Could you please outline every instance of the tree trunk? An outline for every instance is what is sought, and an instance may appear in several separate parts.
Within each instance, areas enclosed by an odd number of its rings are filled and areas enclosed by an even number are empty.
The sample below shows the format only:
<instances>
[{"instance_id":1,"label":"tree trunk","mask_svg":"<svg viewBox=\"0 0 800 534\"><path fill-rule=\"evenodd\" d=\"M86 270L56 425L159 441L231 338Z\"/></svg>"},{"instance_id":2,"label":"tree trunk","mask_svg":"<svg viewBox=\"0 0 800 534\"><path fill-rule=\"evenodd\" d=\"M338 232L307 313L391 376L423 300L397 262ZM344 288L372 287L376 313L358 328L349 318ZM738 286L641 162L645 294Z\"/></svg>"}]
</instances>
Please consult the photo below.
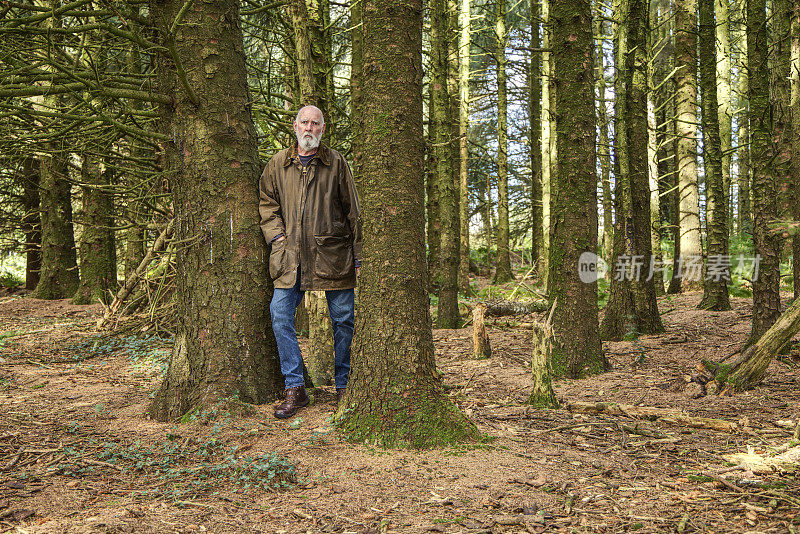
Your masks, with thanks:
<instances>
[{"instance_id":1,"label":"tree trunk","mask_svg":"<svg viewBox=\"0 0 800 534\"><path fill-rule=\"evenodd\" d=\"M473 343L473 359L486 359L491 357L491 348L489 339L485 324L485 314L487 309L484 304L480 303L473 308L472 313Z\"/></svg>"},{"instance_id":2,"label":"tree trunk","mask_svg":"<svg viewBox=\"0 0 800 534\"><path fill-rule=\"evenodd\" d=\"M84 156L82 164L82 181L89 186L83 188L83 229L80 240L80 285L73 298L73 304L92 304L99 300L104 303L109 302L117 288L117 276L116 243L114 231L114 213L113 196L102 189L110 184L110 170L101 168L98 159L94 156Z\"/></svg>"},{"instance_id":3,"label":"tree trunk","mask_svg":"<svg viewBox=\"0 0 800 534\"><path fill-rule=\"evenodd\" d=\"M790 104L792 124L792 175L796 177L800 176L800 1L795 0L790 30L791 41L790 84L791 99ZM794 299L800 297L800 229L796 229L792 239L793 273L792 272ZM793 209L792 216L795 222L800 222L800 180L795 179L791 182L790 197L789 202ZM798 429L800 429L800 419L799 424Z\"/></svg>"},{"instance_id":4,"label":"tree trunk","mask_svg":"<svg viewBox=\"0 0 800 534\"><path fill-rule=\"evenodd\" d=\"M661 244L662 231L661 222L658 153L658 138L655 111L655 104L652 97L652 93L648 91L647 100L648 146L648 177L650 196L650 211L651 245L653 264L652 272L655 295L657 297L664 295L664 285L663 270L657 267L664 265Z\"/></svg>"},{"instance_id":5,"label":"tree trunk","mask_svg":"<svg viewBox=\"0 0 800 534\"><path fill-rule=\"evenodd\" d=\"M714 0L699 0L699 47L703 142L707 205L706 213L707 227L707 250L708 254L703 281L704 294L697 308L719 311L731 309L729 300L727 284L730 280L730 268L728 251L727 196L725 192L717 99L717 58L715 44L716 40L714 8Z\"/></svg>"},{"instance_id":6,"label":"tree trunk","mask_svg":"<svg viewBox=\"0 0 800 534\"><path fill-rule=\"evenodd\" d=\"M349 438L389 447L428 448L477 438L477 430L452 403L444 393L435 370L434 351L428 306L424 243L421 163L423 154L422 129L421 0L365 0L363 16L364 38L364 63L372 67L364 71L363 84L371 89L363 95L364 134L363 191L364 251L355 339L351 350L353 363L348 392L337 413L337 424Z\"/></svg>"},{"instance_id":7,"label":"tree trunk","mask_svg":"<svg viewBox=\"0 0 800 534\"><path fill-rule=\"evenodd\" d=\"M71 186L67 178L67 166L66 155L57 147L51 155L43 156L40 161L40 209L42 234L40 278L32 297L51 300L70 297L74 294L79 284L79 280L72 219Z\"/></svg>"},{"instance_id":8,"label":"tree trunk","mask_svg":"<svg viewBox=\"0 0 800 534\"><path fill-rule=\"evenodd\" d=\"M658 310L654 282L648 272L652 255L652 243L650 217L650 194L648 153L647 72L646 42L648 13L642 0L626 0L620 3L619 44L618 66L619 80L615 97L618 104L616 138L620 172L618 176L615 190L618 208L617 213L614 259L615 273L612 279L611 297L608 304L601 329L604 339L619 340L631 333L658 333L664 330ZM617 266L624 266L621 272Z\"/></svg>"},{"instance_id":9,"label":"tree trunk","mask_svg":"<svg viewBox=\"0 0 800 534\"><path fill-rule=\"evenodd\" d=\"M704 361L705 368L714 373L721 394L743 391L757 386L763 381L768 367L773 358L786 343L794 337L800 329L800 299L796 299L760 338L750 345L730 364L717 364L712 362Z\"/></svg>"},{"instance_id":10,"label":"tree trunk","mask_svg":"<svg viewBox=\"0 0 800 534\"><path fill-rule=\"evenodd\" d=\"M551 148L553 135L552 120L553 109L551 105L553 101L550 94L550 89L553 71L551 63L551 55L550 48L552 30L551 26L550 7L551 0L541 0L542 6L543 35L542 54L542 97L541 111L542 133L541 137L542 165L542 263L540 272L543 278L543 285L546 289L549 283L548 279L549 267L549 251L551 239L551 181L553 165Z\"/></svg>"},{"instance_id":11,"label":"tree trunk","mask_svg":"<svg viewBox=\"0 0 800 534\"><path fill-rule=\"evenodd\" d=\"M531 247L531 258L536 268L537 272L541 273L542 261L543 240L542 225L542 174L541 125L541 52L537 50L541 48L540 25L540 11L539 0L529 0L531 36L531 51L528 74L529 100L529 142L531 173L531 224L532 228Z\"/></svg>"},{"instance_id":12,"label":"tree trunk","mask_svg":"<svg viewBox=\"0 0 800 534\"><path fill-rule=\"evenodd\" d=\"M470 0L461 0L459 14L459 116L459 213L460 235L459 268L459 281L461 292L468 297L472 294L469 278L470 248L468 169L469 152L468 147L469 117L469 102L470 96L469 87L470 71L471 29Z\"/></svg>"},{"instance_id":13,"label":"tree trunk","mask_svg":"<svg viewBox=\"0 0 800 534\"><path fill-rule=\"evenodd\" d=\"M268 250L259 226L256 180L260 170L254 126L250 110L242 32L239 23L239 3L232 0L214 0L196 4L184 13L182 0L152 0L150 10L160 42L172 47L183 66L187 83L181 83L172 57L159 57L156 67L160 91L174 96L175 106L164 106L159 110L171 139L167 147L167 167L173 171L171 181L176 221L176 238L183 246L177 250L178 325L168 371L148 411L151 417L165 422L194 410L233 398L250 403L264 403L283 389L274 338L266 334L271 330L268 309L272 287L265 273ZM195 106L185 87L191 87L199 97ZM183 13L181 24L175 24L178 13ZM170 26L178 26L173 35Z\"/></svg>"},{"instance_id":14,"label":"tree trunk","mask_svg":"<svg viewBox=\"0 0 800 534\"><path fill-rule=\"evenodd\" d=\"M527 403L539 409L551 409L558 408L559 404L552 387L552 375L551 362L553 339L553 331L550 323L551 315L545 323L533 323L532 333L533 337L533 350L531 362L531 372L533 387Z\"/></svg>"},{"instance_id":15,"label":"tree trunk","mask_svg":"<svg viewBox=\"0 0 800 534\"><path fill-rule=\"evenodd\" d=\"M572 2L554 2L552 6L552 47L554 54L554 75L556 91L556 130L562 133L557 136L557 152L559 156L557 179L558 194L553 197L553 231L549 259L549 298L558 303L553 318L554 343L552 360L554 375L576 377L605 370L609 367L600 343L598 319L597 282L585 283L580 280L578 261L583 252L595 253L597 241L596 177L594 87L592 56L593 52L592 18L591 3L587 0Z\"/></svg>"},{"instance_id":16,"label":"tree trunk","mask_svg":"<svg viewBox=\"0 0 800 534\"><path fill-rule=\"evenodd\" d=\"M678 86L676 98L677 102L677 118L676 123L679 195L680 209L680 274L682 289L697 290L701 288L700 282L702 261L701 226L699 214L699 196L697 155L697 0L676 0L675 4L676 16L675 75Z\"/></svg>"},{"instance_id":17,"label":"tree trunk","mask_svg":"<svg viewBox=\"0 0 800 534\"><path fill-rule=\"evenodd\" d=\"M309 343L308 354L309 360L308 369L313 385L317 387L333 385L334 357L333 330L327 305L325 291L307 291L304 298L309 318Z\"/></svg>"},{"instance_id":18,"label":"tree trunk","mask_svg":"<svg viewBox=\"0 0 800 534\"><path fill-rule=\"evenodd\" d=\"M611 148L609 136L609 119L606 106L605 60L603 47L604 25L602 19L597 17L595 21L595 31L598 42L595 54L596 72L596 82L599 101L598 106L598 121L599 137L598 156L600 160L603 219L603 236L601 250L601 255L605 261L611 262L613 253L613 200L611 190L610 174L611 168Z\"/></svg>"},{"instance_id":19,"label":"tree trunk","mask_svg":"<svg viewBox=\"0 0 800 534\"><path fill-rule=\"evenodd\" d=\"M41 265L41 246L42 236L40 212L40 203L39 182L40 178L39 161L32 157L27 157L23 160L19 174L19 178L22 183L23 197L23 206L24 214L22 218L22 229L25 236L26 273L25 286L26 290L34 290L39 281Z\"/></svg>"},{"instance_id":20,"label":"tree trunk","mask_svg":"<svg viewBox=\"0 0 800 534\"><path fill-rule=\"evenodd\" d=\"M494 284L502 284L514 279L510 263L509 221L508 168L507 96L507 82L505 49L507 38L506 25L505 0L495 0L495 51L494 55L497 71L497 82L498 102L497 107L498 117L497 128L498 150L498 214L497 237L497 265L494 278Z\"/></svg>"},{"instance_id":21,"label":"tree trunk","mask_svg":"<svg viewBox=\"0 0 800 534\"><path fill-rule=\"evenodd\" d=\"M732 222L733 216L731 200L731 172L732 126L733 110L731 102L732 85L731 80L732 72L731 68L732 58L730 39L730 30L731 24L729 11L731 0L715 0L716 22L715 34L716 42L716 55L718 59L716 66L716 88L718 107L718 115L722 173L722 187L726 208L726 222L729 236L732 229ZM729 254L728 243L726 239L724 255ZM711 255L710 249L707 254Z\"/></svg>"},{"instance_id":22,"label":"tree trunk","mask_svg":"<svg viewBox=\"0 0 800 534\"><path fill-rule=\"evenodd\" d=\"M751 143L753 209L754 213L753 238L755 253L761 257L757 269L753 274L753 316L752 327L747 344L756 343L780 315L780 302L779 289L780 277L779 268L781 240L779 234L771 232L770 225L778 218L778 196L775 163L778 156L775 152L778 147L773 141L774 131L772 121L774 110L770 97L768 55L768 42L765 0L747 0L747 32L750 112L749 117Z\"/></svg>"},{"instance_id":23,"label":"tree trunk","mask_svg":"<svg viewBox=\"0 0 800 534\"><path fill-rule=\"evenodd\" d=\"M448 91L448 47L447 34L448 20L445 0L434 0L432 4L431 23L431 51L435 64L432 74L433 108L431 113L434 136L435 181L438 185L439 210L438 214L440 243L438 249L439 262L435 271L439 278L437 286L438 295L437 324L439 328L459 328L461 321L458 305L459 244L458 195L455 185L451 138L451 121L450 98Z\"/></svg>"},{"instance_id":24,"label":"tree trunk","mask_svg":"<svg viewBox=\"0 0 800 534\"><path fill-rule=\"evenodd\" d=\"M737 119L737 142L739 147L737 151L738 173L738 234L743 237L752 233L753 221L750 184L751 180L751 172L750 157L751 153L750 140L749 109L749 74L747 68L747 62L748 38L744 21L742 22L737 37L740 43L741 50L738 73L738 105L739 113ZM745 20L746 0L741 0L742 9L741 20Z\"/></svg>"}]
</instances>

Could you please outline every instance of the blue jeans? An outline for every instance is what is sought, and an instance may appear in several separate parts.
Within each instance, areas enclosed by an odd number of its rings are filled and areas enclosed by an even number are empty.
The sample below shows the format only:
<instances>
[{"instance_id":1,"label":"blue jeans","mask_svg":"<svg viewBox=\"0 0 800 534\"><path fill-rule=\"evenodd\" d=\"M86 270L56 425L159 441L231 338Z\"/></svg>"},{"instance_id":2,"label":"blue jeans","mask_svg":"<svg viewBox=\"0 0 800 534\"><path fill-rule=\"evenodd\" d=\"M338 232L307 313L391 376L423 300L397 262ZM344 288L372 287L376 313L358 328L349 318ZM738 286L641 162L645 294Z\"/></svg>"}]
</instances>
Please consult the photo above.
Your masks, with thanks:
<instances>
[{"instance_id":1,"label":"blue jeans","mask_svg":"<svg viewBox=\"0 0 800 534\"><path fill-rule=\"evenodd\" d=\"M280 362L281 371L285 379L285 388L304 386L303 361L298 342L295 327L295 310L302 300L304 293L300 288L300 270L299 265L297 280L293 288L287 289L275 288L270 306L273 331L276 339ZM354 329L354 289L330 290L325 292L333 328L334 342L334 359L335 385L337 389L346 388L350 366L350 350Z\"/></svg>"}]
</instances>

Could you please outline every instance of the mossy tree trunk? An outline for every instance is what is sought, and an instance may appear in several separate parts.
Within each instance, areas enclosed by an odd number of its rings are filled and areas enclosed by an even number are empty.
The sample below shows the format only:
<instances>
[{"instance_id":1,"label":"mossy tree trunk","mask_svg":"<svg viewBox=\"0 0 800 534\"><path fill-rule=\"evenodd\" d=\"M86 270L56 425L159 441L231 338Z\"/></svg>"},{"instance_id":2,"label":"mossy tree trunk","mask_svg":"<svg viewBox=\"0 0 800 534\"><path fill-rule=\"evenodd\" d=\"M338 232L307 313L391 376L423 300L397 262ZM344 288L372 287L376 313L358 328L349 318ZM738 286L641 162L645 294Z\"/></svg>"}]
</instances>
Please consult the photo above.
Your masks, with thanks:
<instances>
[{"instance_id":1,"label":"mossy tree trunk","mask_svg":"<svg viewBox=\"0 0 800 534\"><path fill-rule=\"evenodd\" d=\"M731 200L732 122L733 117L732 98L732 74L731 25L730 14L731 0L715 0L716 27L715 32L716 44L715 49L718 60L716 66L716 75L717 83L715 87L717 93L719 129L722 172L722 188L726 205L726 221L729 236L732 229L732 221L733 217ZM724 254L729 254L727 247Z\"/></svg>"},{"instance_id":2,"label":"mossy tree trunk","mask_svg":"<svg viewBox=\"0 0 800 534\"><path fill-rule=\"evenodd\" d=\"M738 94L737 141L738 147L737 152L738 174L737 180L738 186L738 201L737 208L738 234L742 237L751 234L753 226L753 219L751 197L751 173L750 155L751 157L749 114L749 74L747 68L747 52L748 46L746 26L743 21L738 27L737 38L741 50L738 67ZM742 12L740 16L741 20L745 20L746 1L742 0L741 5Z\"/></svg>"},{"instance_id":3,"label":"mossy tree trunk","mask_svg":"<svg viewBox=\"0 0 800 534\"><path fill-rule=\"evenodd\" d=\"M497 129L498 151L497 159L498 169L498 213L497 236L497 265L494 280L495 284L502 284L514 279L510 263L508 171L508 108L507 97L506 48L507 37L506 24L505 0L495 0L495 45L494 56L497 72Z\"/></svg>"},{"instance_id":4,"label":"mossy tree trunk","mask_svg":"<svg viewBox=\"0 0 800 534\"><path fill-rule=\"evenodd\" d=\"M558 408L559 404L552 387L552 379L551 358L553 339L553 334L549 320L545 323L533 323L532 333L533 337L533 352L531 360L531 372L533 387L527 402L536 408Z\"/></svg>"},{"instance_id":5,"label":"mossy tree trunk","mask_svg":"<svg viewBox=\"0 0 800 534\"><path fill-rule=\"evenodd\" d=\"M268 250L259 226L256 180L260 172L255 131L250 110L242 32L239 21L239 3L232 0L212 0L194 4L176 25L176 17L184 4L183 0L153 0L149 6L159 42L173 48L179 64L169 55L159 56L156 66L159 91L173 96L175 105L160 108L164 130L171 132L167 150L167 168L172 171L171 186L176 219L175 238L181 245L176 254L178 326L167 373L148 410L151 418L169 420L235 396L247 403L264 403L284 389L268 312L272 287L266 274Z\"/></svg>"},{"instance_id":6,"label":"mossy tree trunk","mask_svg":"<svg viewBox=\"0 0 800 534\"><path fill-rule=\"evenodd\" d=\"M532 228L531 249L531 260L536 267L536 271L541 273L543 248L542 243L543 238L542 225L542 174L541 127L541 61L540 8L539 0L529 0L529 6L531 34L531 47L530 60L528 65L529 111L529 142L531 173L531 224Z\"/></svg>"},{"instance_id":7,"label":"mossy tree trunk","mask_svg":"<svg viewBox=\"0 0 800 534\"><path fill-rule=\"evenodd\" d=\"M80 284L73 298L73 304L92 304L99 300L105 303L110 302L117 289L117 270L116 243L114 229L114 205L112 195L106 191L110 183L111 170L101 167L98 157L84 155L82 163L81 181L86 184L82 192L83 197L82 230L80 241Z\"/></svg>"},{"instance_id":8,"label":"mossy tree trunk","mask_svg":"<svg viewBox=\"0 0 800 534\"><path fill-rule=\"evenodd\" d=\"M430 126L433 130L434 181L438 187L438 213L439 229L438 264L434 271L438 277L437 291L439 296L437 315L437 324L439 328L459 328L461 320L458 307L459 243L460 236L458 203L460 198L456 185L453 161L453 150L451 142L452 127L451 100L449 92L448 13L446 7L446 0L434 0L431 5L431 52L434 62L432 77L433 106L431 116Z\"/></svg>"},{"instance_id":9,"label":"mossy tree trunk","mask_svg":"<svg viewBox=\"0 0 800 534\"><path fill-rule=\"evenodd\" d=\"M41 241L42 237L40 212L39 173L39 160L31 157L23 159L18 175L21 182L23 194L22 201L24 213L22 219L22 229L25 236L25 254L26 258L25 277L25 289L34 290L39 281L41 265Z\"/></svg>"},{"instance_id":10,"label":"mossy tree trunk","mask_svg":"<svg viewBox=\"0 0 800 534\"><path fill-rule=\"evenodd\" d=\"M555 376L576 377L605 370L608 366L600 341L598 319L597 282L585 283L580 279L578 261L583 252L596 252L597 236L595 127L592 16L590 0L578 0L574 2L555 2L551 5L552 39L556 101L557 165L556 193L552 199L553 229L549 255L549 298L557 303L553 316L553 369Z\"/></svg>"},{"instance_id":11,"label":"mossy tree trunk","mask_svg":"<svg viewBox=\"0 0 800 534\"><path fill-rule=\"evenodd\" d=\"M391 447L428 448L476 438L477 430L444 394L436 371L428 302L424 248L422 160L422 0L365 0L363 15L364 41L364 64L363 85L371 89L363 94L364 140L363 179L363 265L360 281L359 310L352 349L352 368L347 397L340 405L336 418L339 428L351 439Z\"/></svg>"},{"instance_id":12,"label":"mossy tree trunk","mask_svg":"<svg viewBox=\"0 0 800 534\"><path fill-rule=\"evenodd\" d=\"M721 393L729 393L743 391L757 386L763 381L768 367L773 358L787 342L793 338L800 328L800 299L796 299L759 339L749 346L730 364L720 364L704 361L706 368L714 373Z\"/></svg>"},{"instance_id":13,"label":"mossy tree trunk","mask_svg":"<svg viewBox=\"0 0 800 534\"><path fill-rule=\"evenodd\" d=\"M309 321L308 372L313 383L316 387L333 385L334 359L333 329L324 291L307 291L305 295L305 304Z\"/></svg>"},{"instance_id":14,"label":"mossy tree trunk","mask_svg":"<svg viewBox=\"0 0 800 534\"><path fill-rule=\"evenodd\" d=\"M603 48L605 29L602 18L595 17L595 33L597 44L595 55L596 73L596 82L598 98L598 126L599 134L598 157L600 161L600 176L602 195L603 221L603 235L601 249L601 255L605 261L611 262L613 253L613 236L614 232L613 219L613 200L611 190L611 148L609 134L610 123L606 106L605 54Z\"/></svg>"},{"instance_id":15,"label":"mossy tree trunk","mask_svg":"<svg viewBox=\"0 0 800 534\"><path fill-rule=\"evenodd\" d=\"M470 0L460 0L458 53L459 59L459 193L459 214L460 236L459 267L459 286L462 293L466 296L470 296L472 292L469 279L470 247L468 169L469 158L468 139L469 124L470 74L471 28L471 17Z\"/></svg>"},{"instance_id":16,"label":"mossy tree trunk","mask_svg":"<svg viewBox=\"0 0 800 534\"><path fill-rule=\"evenodd\" d=\"M73 296L79 284L79 280L72 217L71 185L67 178L67 154L59 147L52 147L53 151L50 155L42 156L40 163L40 209L42 236L41 251L41 267L39 281L32 296L41 299L59 299Z\"/></svg>"},{"instance_id":17,"label":"mossy tree trunk","mask_svg":"<svg viewBox=\"0 0 800 534\"><path fill-rule=\"evenodd\" d=\"M707 246L708 255L703 280L704 295L697 308L719 311L730 309L730 305L727 285L730 280L730 268L727 260L728 252L727 196L725 192L717 99L717 66L714 0L699 0L699 47L703 143L706 185L707 209L706 208Z\"/></svg>"},{"instance_id":18,"label":"mossy tree trunk","mask_svg":"<svg viewBox=\"0 0 800 534\"><path fill-rule=\"evenodd\" d=\"M800 176L800 2L795 1L793 7L793 14L790 27L791 50L790 73L790 103L792 126L792 175L796 177ZM800 294L800 229L792 236L793 274L792 272L794 296L795 300ZM792 206L792 216L795 222L800 221L800 180L796 179L791 182L790 196L790 206Z\"/></svg>"},{"instance_id":19,"label":"mossy tree trunk","mask_svg":"<svg viewBox=\"0 0 800 534\"><path fill-rule=\"evenodd\" d=\"M775 133L773 104L770 100L770 75L768 61L768 38L765 0L747 0L747 27L749 87L752 182L753 210L754 214L753 239L755 252L760 258L757 272L753 276L753 314L752 327L747 344L756 343L780 315L781 308L779 290L780 277L779 268L781 239L779 235L771 231L770 226L778 217L778 196L775 164L777 157L778 144L772 140Z\"/></svg>"},{"instance_id":20,"label":"mossy tree trunk","mask_svg":"<svg viewBox=\"0 0 800 534\"><path fill-rule=\"evenodd\" d=\"M677 110L676 130L677 140L678 185L680 212L679 220L680 234L681 284L683 289L697 290L701 288L700 280L702 260L701 225L699 213L699 196L697 151L697 0L676 0L675 5L676 34L675 61L677 88L676 100Z\"/></svg>"},{"instance_id":21,"label":"mossy tree trunk","mask_svg":"<svg viewBox=\"0 0 800 534\"><path fill-rule=\"evenodd\" d=\"M658 311L654 281L648 273L652 249L648 147L649 142L647 100L647 56L646 52L648 17L646 3L641 0L626 0L620 3L619 44L619 81L616 93L618 105L616 138L620 172L617 178L615 193L617 212L614 257L612 263L615 267L610 298L601 328L604 339L619 340L631 333L658 333L664 330ZM616 265L626 266L623 272L617 271Z\"/></svg>"}]
</instances>

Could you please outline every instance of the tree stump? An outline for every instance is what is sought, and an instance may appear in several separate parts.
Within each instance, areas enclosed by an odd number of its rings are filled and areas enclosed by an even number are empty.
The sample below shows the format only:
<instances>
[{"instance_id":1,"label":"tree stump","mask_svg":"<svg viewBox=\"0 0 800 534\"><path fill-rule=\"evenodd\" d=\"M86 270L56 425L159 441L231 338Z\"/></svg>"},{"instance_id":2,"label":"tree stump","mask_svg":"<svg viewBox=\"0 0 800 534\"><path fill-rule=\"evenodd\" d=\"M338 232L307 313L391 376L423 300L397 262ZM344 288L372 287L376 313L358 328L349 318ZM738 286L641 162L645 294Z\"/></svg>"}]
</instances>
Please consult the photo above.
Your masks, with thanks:
<instances>
[{"instance_id":1,"label":"tree stump","mask_svg":"<svg viewBox=\"0 0 800 534\"><path fill-rule=\"evenodd\" d=\"M333 331L328 309L326 296L324 291L305 291L305 303L308 315L309 345L308 371L315 387L333 385L334 359Z\"/></svg>"},{"instance_id":2,"label":"tree stump","mask_svg":"<svg viewBox=\"0 0 800 534\"><path fill-rule=\"evenodd\" d=\"M491 348L484 320L487 308L485 304L480 303L473 307L472 313L473 331L473 359L488 359L491 355Z\"/></svg>"},{"instance_id":3,"label":"tree stump","mask_svg":"<svg viewBox=\"0 0 800 534\"><path fill-rule=\"evenodd\" d=\"M533 350L531 362L531 374L533 382L533 389L527 402L537 408L558 408L559 404L552 388L552 372L550 366L550 358L552 347L552 330L549 317L546 323L534 322L532 326L533 332Z\"/></svg>"}]
</instances>

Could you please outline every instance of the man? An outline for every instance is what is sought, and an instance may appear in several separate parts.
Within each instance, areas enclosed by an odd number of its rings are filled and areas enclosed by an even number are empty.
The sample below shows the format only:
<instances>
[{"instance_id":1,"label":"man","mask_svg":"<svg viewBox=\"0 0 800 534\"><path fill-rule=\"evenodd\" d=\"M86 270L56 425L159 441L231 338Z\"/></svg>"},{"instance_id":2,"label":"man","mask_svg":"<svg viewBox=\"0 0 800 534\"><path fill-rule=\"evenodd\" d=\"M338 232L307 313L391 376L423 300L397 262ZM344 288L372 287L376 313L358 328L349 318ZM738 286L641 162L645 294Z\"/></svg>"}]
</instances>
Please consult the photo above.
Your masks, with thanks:
<instances>
[{"instance_id":1,"label":"man","mask_svg":"<svg viewBox=\"0 0 800 534\"><path fill-rule=\"evenodd\" d=\"M270 307L273 329L277 343L281 369L285 379L285 400L275 408L275 417L282 419L290 417L310 402L304 386L303 361L297 339L294 319L296 310L306 290L325 290L333 328L334 343L335 383L338 401L343 396L348 380L351 344L354 326L354 290L360 269L361 251L361 227L358 197L350 168L340 153L319 143L326 128L322 112L314 106L306 106L300 110L293 124L297 142L293 147L280 151L269 161L259 180L261 227L266 240L272 246L269 262L269 271L275 287Z\"/></svg>"}]
</instances>

